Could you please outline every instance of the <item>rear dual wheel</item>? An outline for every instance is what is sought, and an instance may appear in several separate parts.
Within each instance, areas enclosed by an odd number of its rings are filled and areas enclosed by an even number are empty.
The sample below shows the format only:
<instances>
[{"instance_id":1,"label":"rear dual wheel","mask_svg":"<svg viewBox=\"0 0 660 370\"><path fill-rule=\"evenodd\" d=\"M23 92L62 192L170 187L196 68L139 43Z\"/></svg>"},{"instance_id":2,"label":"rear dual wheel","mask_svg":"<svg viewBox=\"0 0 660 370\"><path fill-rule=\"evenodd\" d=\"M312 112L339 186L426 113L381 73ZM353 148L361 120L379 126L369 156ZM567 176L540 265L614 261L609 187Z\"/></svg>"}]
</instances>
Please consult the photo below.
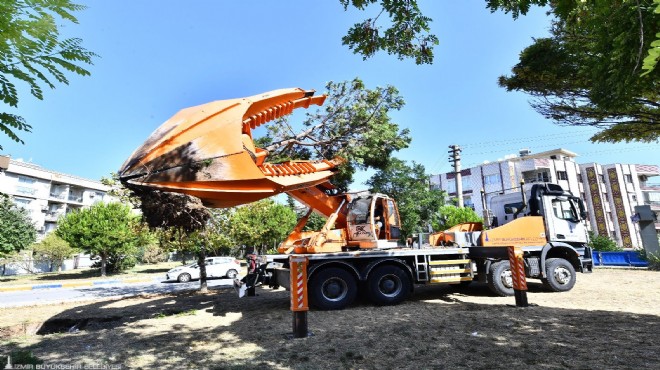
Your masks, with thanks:
<instances>
[{"instance_id":1,"label":"rear dual wheel","mask_svg":"<svg viewBox=\"0 0 660 370\"><path fill-rule=\"evenodd\" d=\"M353 303L357 295L357 282L354 276L346 270L340 268L332 267L321 270L313 275L309 283L309 294L310 302L313 306L322 310L337 310L342 309Z\"/></svg>"},{"instance_id":2,"label":"rear dual wheel","mask_svg":"<svg viewBox=\"0 0 660 370\"><path fill-rule=\"evenodd\" d=\"M509 260L504 260L497 262L491 264L487 276L489 289L494 293L500 296L510 296L514 295L513 283L513 279Z\"/></svg>"},{"instance_id":3,"label":"rear dual wheel","mask_svg":"<svg viewBox=\"0 0 660 370\"><path fill-rule=\"evenodd\" d=\"M397 304L405 300L408 296L411 290L411 282L407 273L402 269L398 267L389 265L385 265L376 268L371 272L367 281L367 292L369 297L372 302L378 305L392 305Z\"/></svg>"}]
</instances>

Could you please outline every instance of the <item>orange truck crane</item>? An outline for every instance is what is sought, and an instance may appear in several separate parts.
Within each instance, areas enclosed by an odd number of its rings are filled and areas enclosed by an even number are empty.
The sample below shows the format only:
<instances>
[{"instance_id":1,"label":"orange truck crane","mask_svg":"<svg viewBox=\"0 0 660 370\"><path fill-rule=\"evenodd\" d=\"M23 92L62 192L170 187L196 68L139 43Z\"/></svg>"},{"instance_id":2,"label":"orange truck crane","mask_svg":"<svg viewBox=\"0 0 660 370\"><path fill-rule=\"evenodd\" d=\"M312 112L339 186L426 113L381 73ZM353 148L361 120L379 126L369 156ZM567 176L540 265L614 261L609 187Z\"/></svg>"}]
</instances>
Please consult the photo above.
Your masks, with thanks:
<instances>
[{"instance_id":1,"label":"orange truck crane","mask_svg":"<svg viewBox=\"0 0 660 370\"><path fill-rule=\"evenodd\" d=\"M395 200L383 194L339 194L329 180L344 159L268 163L268 151L255 146L251 131L264 124L290 113L295 109L324 104L325 96L315 96L314 91L292 88L277 90L245 98L217 101L181 110L157 129L125 162L119 172L121 181L134 187L181 193L197 197L208 207L231 207L286 193L310 209L278 249L280 254L265 256L263 264L251 281L274 287L290 287L289 255L306 255L310 303L321 309L341 309L351 304L359 294L365 294L377 305L400 303L412 292L415 284L466 284L474 280L488 283L492 291L500 295L514 295L506 247L513 245L523 247L526 276L540 279L552 291L568 291L575 285L575 271L589 272L592 268L591 250L587 245L584 208L581 201L554 184L539 184L519 190L518 200L497 204L505 208L498 226L485 231L482 224L465 224L431 236L430 243L418 243L415 249L401 246L400 220ZM302 230L313 211L328 219L322 230L310 232Z\"/></svg>"}]
</instances>

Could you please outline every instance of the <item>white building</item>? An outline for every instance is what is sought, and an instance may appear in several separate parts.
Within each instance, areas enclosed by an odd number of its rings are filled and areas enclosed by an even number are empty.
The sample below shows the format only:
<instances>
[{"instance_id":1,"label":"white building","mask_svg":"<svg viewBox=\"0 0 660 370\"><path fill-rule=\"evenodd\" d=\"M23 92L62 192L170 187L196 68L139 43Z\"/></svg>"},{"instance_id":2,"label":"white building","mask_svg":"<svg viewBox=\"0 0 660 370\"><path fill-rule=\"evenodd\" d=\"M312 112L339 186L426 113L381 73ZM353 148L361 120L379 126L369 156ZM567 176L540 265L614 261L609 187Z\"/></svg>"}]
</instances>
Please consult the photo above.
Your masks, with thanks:
<instances>
[{"instance_id":1,"label":"white building","mask_svg":"<svg viewBox=\"0 0 660 370\"><path fill-rule=\"evenodd\" d=\"M533 154L528 150L521 150L519 156L477 166L461 171L464 205L471 207L479 214L483 214L481 195L483 190L488 205L492 196L498 194L519 191L521 180L527 184L535 182L549 182L558 184L584 200L589 214L590 228L599 235L607 235L616 241L618 245L628 248L641 248L641 238L636 224L631 221L636 205L650 205L653 211L660 217L660 185L653 185L648 182L649 178L660 175L660 169L656 165L622 164L601 165L596 163L579 164L574 161L577 154L562 148L549 151ZM452 197L457 197L454 172L431 176L431 186L445 190ZM660 223L656 223L656 230L660 231Z\"/></svg>"},{"instance_id":2,"label":"white building","mask_svg":"<svg viewBox=\"0 0 660 370\"><path fill-rule=\"evenodd\" d=\"M40 239L55 228L58 219L67 213L93 204L108 199L107 192L111 189L99 182L48 170L36 165L14 160L7 156L0 156L0 192L11 196L17 205L28 210L38 232L38 239Z\"/></svg>"}]
</instances>

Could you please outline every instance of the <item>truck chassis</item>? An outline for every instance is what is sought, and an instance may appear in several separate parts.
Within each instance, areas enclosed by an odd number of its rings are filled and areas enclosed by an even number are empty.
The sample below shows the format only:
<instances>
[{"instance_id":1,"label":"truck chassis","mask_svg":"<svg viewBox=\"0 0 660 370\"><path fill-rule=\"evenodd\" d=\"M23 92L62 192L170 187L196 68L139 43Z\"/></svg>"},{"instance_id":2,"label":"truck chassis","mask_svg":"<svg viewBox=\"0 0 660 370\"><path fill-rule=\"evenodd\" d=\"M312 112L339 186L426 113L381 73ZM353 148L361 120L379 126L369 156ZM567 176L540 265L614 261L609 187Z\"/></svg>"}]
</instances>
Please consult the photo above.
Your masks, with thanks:
<instances>
[{"instance_id":1,"label":"truck chassis","mask_svg":"<svg viewBox=\"0 0 660 370\"><path fill-rule=\"evenodd\" d=\"M509 296L514 294L511 274L506 247L423 247L418 249L404 248L296 255L308 257L308 292L311 304L317 308L325 310L343 309L351 304L359 296L367 296L375 305L391 305L403 302L414 290L416 284L469 284L473 281L487 283L492 292L500 296ZM587 247L576 247L562 243L550 243L544 246L523 247L526 277L540 279L548 290L559 292L571 290L576 282L576 271L591 272L591 250ZM271 287L290 287L289 255L268 255L260 276L256 280Z\"/></svg>"}]
</instances>

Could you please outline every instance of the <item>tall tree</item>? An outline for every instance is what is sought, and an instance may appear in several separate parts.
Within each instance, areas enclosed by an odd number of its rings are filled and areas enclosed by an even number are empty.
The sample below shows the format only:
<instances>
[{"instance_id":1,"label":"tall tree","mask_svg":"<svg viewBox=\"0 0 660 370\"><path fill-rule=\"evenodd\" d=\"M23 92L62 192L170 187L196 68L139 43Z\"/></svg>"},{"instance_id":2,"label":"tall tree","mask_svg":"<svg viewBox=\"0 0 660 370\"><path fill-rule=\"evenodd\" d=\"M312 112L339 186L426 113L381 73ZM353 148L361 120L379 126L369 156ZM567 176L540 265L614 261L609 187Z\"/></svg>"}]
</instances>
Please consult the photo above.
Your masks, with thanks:
<instances>
[{"instance_id":1,"label":"tall tree","mask_svg":"<svg viewBox=\"0 0 660 370\"><path fill-rule=\"evenodd\" d=\"M379 6L375 8L376 11L373 16L355 24L342 39L343 44L348 46L355 54L361 54L365 60L371 57L378 51L385 51L390 55L395 54L399 59L410 58L415 60L416 64L432 64L434 56L433 49L438 43L438 38L430 32L430 23L432 19L423 15L419 8L416 0L380 0ZM378 0L339 0L346 11L351 6L362 11L366 11L369 5L379 2ZM389 19L383 21L385 13ZM384 22L388 27L383 27Z\"/></svg>"},{"instance_id":2,"label":"tall tree","mask_svg":"<svg viewBox=\"0 0 660 370\"><path fill-rule=\"evenodd\" d=\"M270 199L266 199L239 207L238 206L231 218L231 236L235 242L248 248L253 249L261 254L277 245L286 238L293 229L296 223L296 215L294 211L287 206L279 204Z\"/></svg>"},{"instance_id":3,"label":"tall tree","mask_svg":"<svg viewBox=\"0 0 660 370\"><path fill-rule=\"evenodd\" d=\"M391 86L368 89L359 78L350 81L329 82L326 86L328 97L323 107L311 113L307 113L301 128L293 127L286 116L268 127L268 135L258 140L256 144L270 151L269 160L286 159L330 159L336 156L343 157L346 161L332 181L342 191L346 191L356 171L371 168L379 169L386 166L392 153L409 146L411 139L408 129L400 129L398 124L394 123L389 115L391 111L401 109L405 103L398 93L397 89Z\"/></svg>"},{"instance_id":4,"label":"tall tree","mask_svg":"<svg viewBox=\"0 0 660 370\"><path fill-rule=\"evenodd\" d=\"M551 37L537 39L520 54L520 61L512 70L512 76L501 76L498 84L508 90L524 91L536 98L531 104L538 112L560 124L598 127L603 129L590 139L595 142L610 142L631 141L652 142L660 139L660 69L653 69L654 63L644 60L646 55L655 53L654 44L660 35L655 33L660 29L660 13L654 13L658 6L651 0L578 1L566 0L557 1L537 0L514 1L502 0L488 0L490 8L511 11L514 17L527 12L531 4L548 5L553 16Z\"/></svg>"},{"instance_id":5,"label":"tall tree","mask_svg":"<svg viewBox=\"0 0 660 370\"><path fill-rule=\"evenodd\" d=\"M51 273L56 266L58 271L61 271L62 266L65 259L69 258L78 253L77 249L71 247L66 241L62 239L54 233L50 232L42 241L33 245L33 252L37 259L47 261L49 262Z\"/></svg>"},{"instance_id":6,"label":"tall tree","mask_svg":"<svg viewBox=\"0 0 660 370\"><path fill-rule=\"evenodd\" d=\"M130 207L119 203L98 203L88 208L69 213L59 221L56 231L57 235L74 247L101 258L101 275L106 277L106 269L110 257L120 258L135 252L138 244L143 238L138 234L140 218L132 213Z\"/></svg>"},{"instance_id":7,"label":"tall tree","mask_svg":"<svg viewBox=\"0 0 660 370\"><path fill-rule=\"evenodd\" d=\"M0 259L5 259L13 253L25 249L36 241L36 230L32 221L26 210L22 208L15 206L11 199L7 195L0 193ZM3 276L4 274L4 263L3 265Z\"/></svg>"},{"instance_id":8,"label":"tall tree","mask_svg":"<svg viewBox=\"0 0 660 370\"><path fill-rule=\"evenodd\" d=\"M2 0L0 4L0 101L12 107L18 107L19 99L16 83L20 82L28 85L33 96L43 101L43 85L55 89L55 83L69 84L66 72L72 72L81 75L90 75L81 65L92 64L92 60L96 55L81 46L82 40L78 38L61 38L58 28L63 26L63 22L78 23L72 13L86 8L73 3L69 0ZM20 116L0 111L0 130L14 141L24 143L19 136L19 131L31 132L32 127Z\"/></svg>"},{"instance_id":9,"label":"tall tree","mask_svg":"<svg viewBox=\"0 0 660 370\"><path fill-rule=\"evenodd\" d=\"M415 232L426 231L431 226L437 216L437 211L444 202L444 193L440 190L432 190L429 185L429 177L423 165L413 162L410 166L404 161L393 157L388 166L377 172L367 181L370 191L387 194L396 200L401 219L403 239Z\"/></svg>"}]
</instances>

